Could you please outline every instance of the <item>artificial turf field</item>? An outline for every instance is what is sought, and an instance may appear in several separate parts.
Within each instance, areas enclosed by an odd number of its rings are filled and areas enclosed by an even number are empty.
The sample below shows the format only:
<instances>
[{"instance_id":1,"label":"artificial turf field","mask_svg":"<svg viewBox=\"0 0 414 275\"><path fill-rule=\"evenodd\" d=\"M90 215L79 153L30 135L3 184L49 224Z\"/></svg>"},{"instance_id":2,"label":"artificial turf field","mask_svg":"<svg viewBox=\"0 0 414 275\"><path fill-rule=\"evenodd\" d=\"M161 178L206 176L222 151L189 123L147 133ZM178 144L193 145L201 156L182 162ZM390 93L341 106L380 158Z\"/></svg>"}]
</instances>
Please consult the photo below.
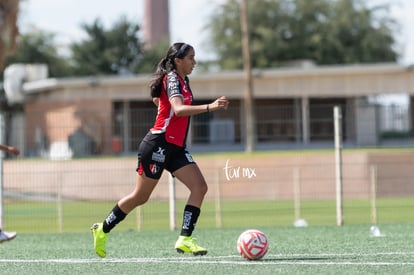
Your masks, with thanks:
<instances>
[{"instance_id":1,"label":"artificial turf field","mask_svg":"<svg viewBox=\"0 0 414 275\"><path fill-rule=\"evenodd\" d=\"M301 228L289 226L260 227L259 229L266 233L270 244L268 253L261 261L247 261L237 254L236 245L237 236L246 228L197 229L194 235L202 246L208 247L209 251L206 256L197 256L177 254L174 249L174 244L179 232L166 230L146 230L141 232L133 230L114 230L108 238L107 257L102 259L95 255L92 245L92 235L88 229L80 233L19 234L13 241L0 244L0 274L207 274L414 274L414 223L399 223L379 225L383 237L370 237L368 225L322 226L312 226Z\"/></svg>"}]
</instances>

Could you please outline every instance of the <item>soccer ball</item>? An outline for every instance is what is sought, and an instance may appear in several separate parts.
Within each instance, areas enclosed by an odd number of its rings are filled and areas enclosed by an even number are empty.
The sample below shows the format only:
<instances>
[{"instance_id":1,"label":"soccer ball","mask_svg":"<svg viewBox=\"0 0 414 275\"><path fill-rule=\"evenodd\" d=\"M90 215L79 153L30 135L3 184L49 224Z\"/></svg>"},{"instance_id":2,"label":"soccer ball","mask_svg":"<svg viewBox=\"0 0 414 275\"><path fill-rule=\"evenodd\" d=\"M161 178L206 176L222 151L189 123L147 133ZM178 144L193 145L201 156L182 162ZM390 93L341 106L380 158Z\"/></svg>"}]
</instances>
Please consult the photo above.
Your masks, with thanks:
<instances>
[{"instance_id":1,"label":"soccer ball","mask_svg":"<svg viewBox=\"0 0 414 275\"><path fill-rule=\"evenodd\" d=\"M258 230L254 229L250 229L245 231L241 233L237 241L237 249L240 255L249 260L258 260L262 258L267 253L268 249L268 240L265 234Z\"/></svg>"}]
</instances>

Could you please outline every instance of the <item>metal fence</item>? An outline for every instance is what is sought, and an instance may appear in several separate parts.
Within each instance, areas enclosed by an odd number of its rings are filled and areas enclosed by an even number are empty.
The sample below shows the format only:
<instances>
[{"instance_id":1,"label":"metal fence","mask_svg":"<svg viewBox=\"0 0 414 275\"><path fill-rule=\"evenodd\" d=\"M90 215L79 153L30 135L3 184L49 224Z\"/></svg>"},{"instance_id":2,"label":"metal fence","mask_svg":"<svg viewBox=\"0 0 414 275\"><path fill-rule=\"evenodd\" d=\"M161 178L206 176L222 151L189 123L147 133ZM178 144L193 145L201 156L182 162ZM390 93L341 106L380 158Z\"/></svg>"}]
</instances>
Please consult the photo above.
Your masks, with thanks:
<instances>
[{"instance_id":1,"label":"metal fence","mask_svg":"<svg viewBox=\"0 0 414 275\"><path fill-rule=\"evenodd\" d=\"M250 155L227 153L231 151L243 151L243 127L242 110L235 108L230 109L226 117L200 116L192 121L190 149L209 183L209 190L203 212L205 217L200 226L218 227L247 224L275 226L291 224L293 220L312 212L310 224L335 224L335 176L333 144L333 106L315 106L310 110L309 139L305 139L299 111L292 107L266 106L257 111L257 146L261 152L283 148L282 152L262 153ZM133 188L135 181L136 150L139 142L151 125L155 113L154 109L132 110L128 129L124 129L123 116L114 113L106 131L111 133L109 140L102 139L100 144L110 144L110 154L99 153L93 132L76 132L77 128L68 122L62 121L60 129L42 129L33 131L34 137L29 137L27 129L34 126L25 124L24 115L17 118L5 113L2 132L3 142L25 148L23 156L17 158L5 155L2 165L2 199L4 224L9 228L25 232L62 232L83 230L97 219L103 219L115 202ZM414 153L410 134L408 108L401 106L398 126L383 126L381 116L377 116L375 139L378 147L399 147L403 149L395 151L381 150L374 152L363 150L345 152L343 164L344 178L344 197L346 201L345 223L371 223L373 191L375 185L375 198L379 198L378 215L380 222L393 222L392 215L384 215L386 219L381 220L382 214L397 211L412 213L414 188L412 182ZM125 223L124 228L149 229L170 227L168 214L169 184L168 174L164 174L148 205L137 210ZM360 147L355 138L355 121L347 118L342 125L346 149ZM57 133L61 131L72 134L55 148L58 152L50 152L52 143L47 133ZM178 220L188 191L178 183L175 188ZM348 118L353 111L343 106L343 115ZM202 153L221 150L221 154L207 155ZM306 151L302 148L331 149ZM383 110L376 109L375 114L382 114ZM37 147L27 148L34 143Z\"/></svg>"}]
</instances>

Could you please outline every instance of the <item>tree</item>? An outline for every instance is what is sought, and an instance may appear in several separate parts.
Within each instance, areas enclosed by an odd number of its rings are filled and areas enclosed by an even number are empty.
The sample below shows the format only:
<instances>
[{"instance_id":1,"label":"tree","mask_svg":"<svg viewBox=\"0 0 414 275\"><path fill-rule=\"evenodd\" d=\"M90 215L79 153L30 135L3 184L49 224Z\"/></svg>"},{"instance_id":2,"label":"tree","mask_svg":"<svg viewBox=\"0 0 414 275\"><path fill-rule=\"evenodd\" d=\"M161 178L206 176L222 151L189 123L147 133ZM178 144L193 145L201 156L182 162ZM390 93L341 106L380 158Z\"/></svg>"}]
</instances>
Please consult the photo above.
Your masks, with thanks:
<instances>
[{"instance_id":1,"label":"tree","mask_svg":"<svg viewBox=\"0 0 414 275\"><path fill-rule=\"evenodd\" d=\"M49 69L49 76L54 77L123 74L142 73L149 73L153 72L156 64L165 53L164 52L168 45L168 41L162 41L156 46L150 49L144 50L138 36L139 26L128 21L122 16L110 29L106 30L97 18L91 25L83 24L82 27L89 36L83 41L72 43L69 47L69 52L67 57L59 54L58 47L55 42L55 34L42 31L38 31L20 35L17 40L17 46L15 51L11 52L7 55L6 64L19 63L43 63L48 65Z\"/></svg>"},{"instance_id":2,"label":"tree","mask_svg":"<svg viewBox=\"0 0 414 275\"><path fill-rule=\"evenodd\" d=\"M82 23L82 27L88 36L84 41L73 43L71 46L73 64L77 75L94 75L117 74L130 74L135 71L140 61L143 57L143 47L138 36L139 26L130 22L123 16L110 30L105 29L98 18L90 25Z\"/></svg>"},{"instance_id":3,"label":"tree","mask_svg":"<svg viewBox=\"0 0 414 275\"><path fill-rule=\"evenodd\" d=\"M367 7L362 0L263 0L259 1L248 1L252 59L252 66L257 68L276 67L288 61L303 59L310 59L319 64L340 64L386 62L396 61L398 55L394 50L395 39L392 34L398 25L386 13L388 6ZM241 48L240 13L238 0L226 0L211 17L208 28L211 32L211 42L217 54L217 64L223 69L242 69Z\"/></svg>"},{"instance_id":4,"label":"tree","mask_svg":"<svg viewBox=\"0 0 414 275\"><path fill-rule=\"evenodd\" d=\"M7 55L6 64L19 63L40 63L48 65L49 72L49 76L54 77L62 77L71 75L73 71L69 63L65 57L59 55L57 47L54 40L54 34L41 31L33 32L21 35L18 39L18 45L14 53Z\"/></svg>"},{"instance_id":5,"label":"tree","mask_svg":"<svg viewBox=\"0 0 414 275\"><path fill-rule=\"evenodd\" d=\"M155 46L144 50L142 57L139 61L139 63L137 67L136 65L134 72L137 73L152 73L155 71L157 64L160 60L160 59L166 55L166 49L168 49L170 43L168 38L160 40Z\"/></svg>"},{"instance_id":6,"label":"tree","mask_svg":"<svg viewBox=\"0 0 414 275\"><path fill-rule=\"evenodd\" d=\"M19 7L19 0L0 0L0 71L4 68L6 54L11 51L14 51L16 48L16 40L18 33L18 29L17 22Z\"/></svg>"}]
</instances>

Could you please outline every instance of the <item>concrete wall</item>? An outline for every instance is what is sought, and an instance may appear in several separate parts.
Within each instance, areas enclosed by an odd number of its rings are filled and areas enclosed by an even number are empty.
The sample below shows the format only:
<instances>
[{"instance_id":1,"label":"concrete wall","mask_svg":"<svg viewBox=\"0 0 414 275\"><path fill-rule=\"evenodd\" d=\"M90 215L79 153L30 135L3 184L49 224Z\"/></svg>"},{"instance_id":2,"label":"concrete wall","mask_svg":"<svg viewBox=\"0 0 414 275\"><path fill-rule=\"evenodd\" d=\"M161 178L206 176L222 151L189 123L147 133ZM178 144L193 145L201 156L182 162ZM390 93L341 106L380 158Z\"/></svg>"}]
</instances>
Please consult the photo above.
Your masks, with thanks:
<instances>
[{"instance_id":1,"label":"concrete wall","mask_svg":"<svg viewBox=\"0 0 414 275\"><path fill-rule=\"evenodd\" d=\"M335 179L334 152L325 152L294 154L289 153L273 154L257 154L250 156L237 154L200 156L194 156L204 174L209 186L208 199L213 199L219 196L223 199L245 199L288 200L293 199L294 183L300 183L302 199L335 199ZM6 160L4 164L4 186L6 198L16 195L39 199L54 198L58 192L66 199L85 200L117 200L134 189L136 174L136 160L133 156L124 158L69 160L65 161L33 160ZM414 151L408 152L379 153L371 152L344 152L343 157L343 190L345 199L366 199L370 198L372 166L378 170L377 188L379 197L414 196L414 176ZM164 174L152 196L152 199L168 200L168 173ZM185 199L189 193L182 184L177 182L177 198Z\"/></svg>"}]
</instances>

